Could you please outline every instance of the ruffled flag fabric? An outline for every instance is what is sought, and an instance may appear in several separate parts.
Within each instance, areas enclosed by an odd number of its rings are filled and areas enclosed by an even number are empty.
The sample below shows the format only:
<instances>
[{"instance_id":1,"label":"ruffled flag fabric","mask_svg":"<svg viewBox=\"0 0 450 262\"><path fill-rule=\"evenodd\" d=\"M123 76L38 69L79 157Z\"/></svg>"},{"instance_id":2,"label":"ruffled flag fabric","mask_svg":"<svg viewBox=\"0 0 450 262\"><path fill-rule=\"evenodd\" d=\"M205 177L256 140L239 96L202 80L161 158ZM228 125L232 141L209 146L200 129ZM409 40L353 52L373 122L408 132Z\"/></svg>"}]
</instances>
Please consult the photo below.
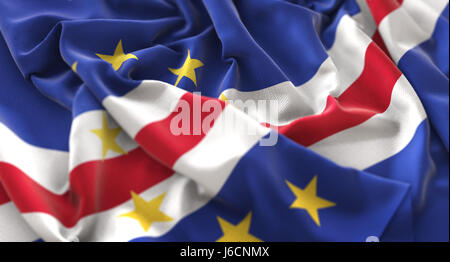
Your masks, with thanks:
<instances>
[{"instance_id":1,"label":"ruffled flag fabric","mask_svg":"<svg viewBox=\"0 0 450 262\"><path fill-rule=\"evenodd\" d=\"M445 0L202 0L111 0L107 1L73 0L29 1L0 1L0 241L356 241L449 241L449 2Z\"/></svg>"}]
</instances>

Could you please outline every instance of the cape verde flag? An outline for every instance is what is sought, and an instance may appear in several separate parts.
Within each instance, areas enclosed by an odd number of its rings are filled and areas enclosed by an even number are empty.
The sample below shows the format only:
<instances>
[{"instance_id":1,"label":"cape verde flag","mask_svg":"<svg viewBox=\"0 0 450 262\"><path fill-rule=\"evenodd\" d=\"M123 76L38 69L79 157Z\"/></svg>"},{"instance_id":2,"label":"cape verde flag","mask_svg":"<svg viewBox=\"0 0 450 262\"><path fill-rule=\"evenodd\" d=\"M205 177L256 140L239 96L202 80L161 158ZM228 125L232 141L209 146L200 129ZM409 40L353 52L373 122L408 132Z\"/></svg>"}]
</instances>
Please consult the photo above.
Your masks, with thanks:
<instances>
[{"instance_id":1,"label":"cape verde flag","mask_svg":"<svg viewBox=\"0 0 450 262\"><path fill-rule=\"evenodd\" d=\"M244 0L186 0L38 1L0 1L0 241L236 241L364 241L374 239L382 241L449 241L449 236L449 2L445 0Z\"/></svg>"}]
</instances>

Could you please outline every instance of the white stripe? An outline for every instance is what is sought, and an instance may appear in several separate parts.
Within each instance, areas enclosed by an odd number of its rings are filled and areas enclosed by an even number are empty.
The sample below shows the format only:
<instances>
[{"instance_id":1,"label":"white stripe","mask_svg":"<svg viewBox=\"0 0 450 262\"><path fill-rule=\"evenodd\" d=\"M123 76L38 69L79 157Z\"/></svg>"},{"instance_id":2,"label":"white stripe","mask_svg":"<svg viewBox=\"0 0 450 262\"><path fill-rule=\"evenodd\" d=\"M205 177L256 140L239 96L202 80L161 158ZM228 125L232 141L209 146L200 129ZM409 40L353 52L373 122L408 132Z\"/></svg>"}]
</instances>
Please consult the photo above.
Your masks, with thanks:
<instances>
[{"instance_id":1,"label":"white stripe","mask_svg":"<svg viewBox=\"0 0 450 262\"><path fill-rule=\"evenodd\" d=\"M41 212L23 214L24 218L45 241L128 241L134 238L145 236L157 237L166 233L170 230L183 218L205 205L210 199L198 185L188 178L175 174L173 176L141 193L140 196L148 201L163 193L167 193L159 210L174 219L169 222L156 222L152 224L148 232L145 232L137 220L126 217L118 217L135 209L132 199L124 203L106 211L96 213L81 219L74 227L68 228L64 226L56 219L52 216Z\"/></svg>"},{"instance_id":2,"label":"white stripe","mask_svg":"<svg viewBox=\"0 0 450 262\"><path fill-rule=\"evenodd\" d=\"M409 144L421 122L426 118L426 114L419 99L411 86L404 76L402 75L395 84L392 94L391 102L388 108L384 113L376 115L365 122L355 127L347 129L343 131L324 139L308 148L331 160L341 165L358 169L365 169L396 154Z\"/></svg>"},{"instance_id":3,"label":"white stripe","mask_svg":"<svg viewBox=\"0 0 450 262\"><path fill-rule=\"evenodd\" d=\"M0 242L28 242L36 240L39 238L33 230L29 226L25 221L15 206L13 202L8 202L0 205Z\"/></svg>"},{"instance_id":4,"label":"white stripe","mask_svg":"<svg viewBox=\"0 0 450 262\"><path fill-rule=\"evenodd\" d=\"M259 101L269 101L273 100L277 101L278 108L270 108L271 111L276 110L277 119L270 119L263 109L256 107L253 108L249 107L247 112L254 119L261 123L269 123L276 126L288 124L294 120L302 117L321 113L325 109L327 97L333 90L337 89L338 83L337 72L338 70L329 56L321 65L315 75L307 82L299 86L295 87L292 82L288 81L269 87L255 91L247 92L243 92L233 88L224 90L223 94L229 100L233 102L240 100L244 102L249 101L256 103Z\"/></svg>"},{"instance_id":5,"label":"white stripe","mask_svg":"<svg viewBox=\"0 0 450 262\"><path fill-rule=\"evenodd\" d=\"M352 83L360 77L365 65L365 55L367 48L372 41L370 37L365 34L357 25L357 24L352 18L345 14L341 19L341 20L337 28L336 35L335 44L328 52L338 70L339 85L331 94L335 97L340 96Z\"/></svg>"},{"instance_id":6,"label":"white stripe","mask_svg":"<svg viewBox=\"0 0 450 262\"><path fill-rule=\"evenodd\" d=\"M270 130L260 125L246 114L234 107L227 106L215 121L213 126L199 144L179 158L174 164L173 169L179 173L191 178L204 188L211 196L218 192L235 166L244 154L258 142L261 138L267 134Z\"/></svg>"},{"instance_id":7,"label":"white stripe","mask_svg":"<svg viewBox=\"0 0 450 262\"><path fill-rule=\"evenodd\" d=\"M19 138L14 132L7 128L4 124L0 123L0 162L6 162L18 168L30 178L48 190L56 194L62 194L68 189L68 161L69 153L62 151L42 148L31 145Z\"/></svg>"},{"instance_id":8,"label":"white stripe","mask_svg":"<svg viewBox=\"0 0 450 262\"><path fill-rule=\"evenodd\" d=\"M338 81L337 76L337 70L331 59L327 58L319 68L315 76L301 86L295 87L292 82L287 81L270 87L255 91L249 92L243 92L236 89L228 89L223 92L226 98L234 103L239 100L244 102L248 101L252 101L257 104L260 101L267 101L276 100L279 108L269 108L271 111L276 110L275 114L278 116L278 120L274 119L270 119L263 108L255 107L248 107L247 114L259 122L264 123L269 122L273 125L285 125L298 118L309 115L321 113L325 109L326 103L326 99L332 90L336 89Z\"/></svg>"},{"instance_id":9,"label":"white stripe","mask_svg":"<svg viewBox=\"0 0 450 262\"><path fill-rule=\"evenodd\" d=\"M301 116L313 115L317 114L322 113L325 108L328 95L338 88L339 81L338 70L336 66L335 61L332 57L328 57L322 64L316 74L318 76L312 78L308 81L300 86L296 88L301 96L303 101L309 110L309 112L307 111L302 112Z\"/></svg>"},{"instance_id":10,"label":"white stripe","mask_svg":"<svg viewBox=\"0 0 450 262\"><path fill-rule=\"evenodd\" d=\"M367 4L366 0L356 0L357 3L360 8L361 11L353 16L354 20L358 23L357 24L365 34L369 36L373 36L377 28L377 26L374 20L369 7Z\"/></svg>"},{"instance_id":11,"label":"white stripe","mask_svg":"<svg viewBox=\"0 0 450 262\"><path fill-rule=\"evenodd\" d=\"M278 121L269 118L265 111L258 108L249 108L248 114L256 120L262 123L269 123L276 126L286 125L295 120L301 117L322 113L326 105L328 94L337 97L345 91L361 74L364 68L365 60L365 55L368 45L372 42L371 38L364 33L351 16L344 15L341 19L337 27L335 42L330 50L328 50L329 57L322 64L316 73L308 82L296 87L289 81L256 91L248 92L243 92L236 89L230 89L224 90L223 94L228 100L233 101L239 100L244 101L251 100L256 103L261 100L267 101L272 100L276 100L279 106L277 109Z\"/></svg>"},{"instance_id":12,"label":"white stripe","mask_svg":"<svg viewBox=\"0 0 450 262\"><path fill-rule=\"evenodd\" d=\"M174 87L170 84L159 81L151 80L144 80L140 85L125 95L123 96L108 96L103 100L103 104L108 111L120 125L126 130L130 137L134 137L141 128L152 122L164 119L170 115L176 105L173 101L178 101L180 97L186 93L184 90Z\"/></svg>"},{"instance_id":13,"label":"white stripe","mask_svg":"<svg viewBox=\"0 0 450 262\"><path fill-rule=\"evenodd\" d=\"M88 161L98 160L102 160L103 152L102 150L103 146L101 139L90 130L96 129L102 129L103 115L106 112L102 110L95 110L93 111L89 111L79 115L72 121L72 126L70 136L70 157L69 170L71 170L78 165ZM117 144L125 151L128 152L134 149L138 146L125 132L120 132L116 139ZM114 128L118 127L117 123L107 113L108 128ZM121 154L110 150L109 150L108 151L104 159L115 157Z\"/></svg>"},{"instance_id":14,"label":"white stripe","mask_svg":"<svg viewBox=\"0 0 450 262\"><path fill-rule=\"evenodd\" d=\"M404 0L403 4L384 18L379 25L379 30L390 53L395 62L398 63L402 56L408 51L431 37L437 20L444 9L448 4L448 0L432 0L428 1L420 0Z\"/></svg>"}]
</instances>

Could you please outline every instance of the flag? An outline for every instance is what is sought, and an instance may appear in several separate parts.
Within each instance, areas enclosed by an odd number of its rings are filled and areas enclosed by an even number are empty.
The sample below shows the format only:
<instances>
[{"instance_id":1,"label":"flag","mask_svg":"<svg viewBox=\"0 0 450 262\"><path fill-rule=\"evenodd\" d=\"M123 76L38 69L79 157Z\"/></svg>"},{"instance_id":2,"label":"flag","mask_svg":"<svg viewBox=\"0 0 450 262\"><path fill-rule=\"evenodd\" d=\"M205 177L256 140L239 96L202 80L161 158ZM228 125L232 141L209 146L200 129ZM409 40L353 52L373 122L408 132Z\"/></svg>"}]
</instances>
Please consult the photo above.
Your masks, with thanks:
<instances>
[{"instance_id":1,"label":"flag","mask_svg":"<svg viewBox=\"0 0 450 262\"><path fill-rule=\"evenodd\" d=\"M352 0L340 1L224 0L86 1L17 1L0 1L0 241L267 241L449 241L449 179L448 160L449 138L449 47L448 0Z\"/></svg>"}]
</instances>

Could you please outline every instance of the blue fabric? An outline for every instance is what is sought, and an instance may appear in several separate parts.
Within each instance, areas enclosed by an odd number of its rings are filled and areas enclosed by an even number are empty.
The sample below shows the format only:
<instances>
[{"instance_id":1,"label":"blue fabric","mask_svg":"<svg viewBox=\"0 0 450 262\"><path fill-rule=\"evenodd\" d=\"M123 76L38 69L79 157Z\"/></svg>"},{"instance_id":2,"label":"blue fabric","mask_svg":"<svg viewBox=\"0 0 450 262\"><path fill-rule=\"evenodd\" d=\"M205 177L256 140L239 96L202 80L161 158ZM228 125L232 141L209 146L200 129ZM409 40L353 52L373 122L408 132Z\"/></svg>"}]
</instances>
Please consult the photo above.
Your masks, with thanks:
<instances>
[{"instance_id":1,"label":"blue fabric","mask_svg":"<svg viewBox=\"0 0 450 262\"><path fill-rule=\"evenodd\" d=\"M6 46L2 36L0 36L0 52L1 62L0 79L2 79L0 86L0 122L8 127L25 141L36 146L67 151L68 149L69 134L72 119L70 111L56 103L51 99L43 95L31 84L24 79L17 68Z\"/></svg>"},{"instance_id":2,"label":"blue fabric","mask_svg":"<svg viewBox=\"0 0 450 262\"><path fill-rule=\"evenodd\" d=\"M398 66L410 82L421 100L430 119L433 126L436 130L448 151L449 147L449 82L448 74L449 54L449 26L448 13L449 6L447 6L437 21L432 37L428 40L407 52L399 61Z\"/></svg>"},{"instance_id":3,"label":"blue fabric","mask_svg":"<svg viewBox=\"0 0 450 262\"><path fill-rule=\"evenodd\" d=\"M362 242L371 236L380 237L395 212L404 201L409 202L407 196L410 188L408 184L387 179L361 171L340 167L307 149L296 144L282 136L276 145L271 147L254 146L240 161L218 195L200 210L185 218L167 234L159 238L144 237L133 241L175 241L180 238L190 241L214 241L223 235L216 217L218 216L235 225L243 219L248 213L252 212L250 233L265 241L353 241ZM303 190L317 174L317 196L336 203L334 207L325 208L319 211L320 227L313 221L304 209L289 208L295 198L285 181L289 181ZM410 207L406 213L411 216ZM259 161L262 159L270 159L270 161Z\"/></svg>"},{"instance_id":4,"label":"blue fabric","mask_svg":"<svg viewBox=\"0 0 450 262\"><path fill-rule=\"evenodd\" d=\"M448 153L435 131L430 126L428 121L424 121L418 128L411 142L399 153L373 166L366 169L367 172L398 181L405 182L411 186L408 198L411 200L403 202L404 208L399 210L384 233L381 239L383 241L448 241L449 237L449 199L448 195L449 181L448 170L449 166L448 159ZM407 210L408 210L413 212L408 215Z\"/></svg>"}]
</instances>

